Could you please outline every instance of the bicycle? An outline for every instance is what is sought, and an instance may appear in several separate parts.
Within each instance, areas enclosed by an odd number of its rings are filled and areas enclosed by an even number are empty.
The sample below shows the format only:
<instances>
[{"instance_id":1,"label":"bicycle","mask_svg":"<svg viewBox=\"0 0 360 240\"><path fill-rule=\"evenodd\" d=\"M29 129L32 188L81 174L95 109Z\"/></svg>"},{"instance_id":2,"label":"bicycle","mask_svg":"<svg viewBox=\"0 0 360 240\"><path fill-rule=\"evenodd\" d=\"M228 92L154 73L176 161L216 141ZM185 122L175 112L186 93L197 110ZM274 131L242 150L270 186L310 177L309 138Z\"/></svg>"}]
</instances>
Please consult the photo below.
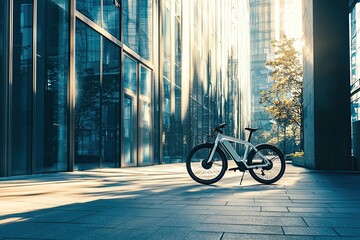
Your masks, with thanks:
<instances>
[{"instance_id":1,"label":"bicycle","mask_svg":"<svg viewBox=\"0 0 360 240\"><path fill-rule=\"evenodd\" d=\"M285 171L285 161L283 153L275 146L268 144L261 144L254 146L250 141L252 134L259 129L253 128L245 128L245 130L249 131L249 136L247 141L224 135L222 129L228 124L224 123L215 127L209 135L210 136L216 137L214 142L207 142L193 147L188 156L186 162L186 168L191 178L197 182L203 184L212 184L220 180L224 175L228 167L227 159L225 153L236 163L237 167L229 169L229 171L238 171L243 172L240 184L241 186L245 171L248 170L251 176L257 181L264 184L272 184L279 180L283 175ZM242 159L238 154L230 142L245 145L245 150Z\"/></svg>"}]
</instances>

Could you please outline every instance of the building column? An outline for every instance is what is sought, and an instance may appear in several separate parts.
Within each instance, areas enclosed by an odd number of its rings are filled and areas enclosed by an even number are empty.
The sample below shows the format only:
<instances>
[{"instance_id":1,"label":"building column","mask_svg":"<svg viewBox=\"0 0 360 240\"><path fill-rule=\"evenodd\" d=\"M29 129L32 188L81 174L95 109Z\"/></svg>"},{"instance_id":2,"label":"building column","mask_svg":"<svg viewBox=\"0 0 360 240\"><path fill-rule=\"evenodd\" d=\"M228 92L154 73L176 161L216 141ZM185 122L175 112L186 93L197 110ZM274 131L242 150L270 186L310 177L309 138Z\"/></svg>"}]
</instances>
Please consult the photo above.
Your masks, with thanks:
<instances>
[{"instance_id":1,"label":"building column","mask_svg":"<svg viewBox=\"0 0 360 240\"><path fill-rule=\"evenodd\" d=\"M349 81L350 77L349 40L349 22L348 1L340 0L329 0L325 1L311 0L303 0L304 65L304 137L305 167L314 169L329 170L349 170L353 169L353 163L351 157L351 134L350 111L350 85Z\"/></svg>"}]
</instances>

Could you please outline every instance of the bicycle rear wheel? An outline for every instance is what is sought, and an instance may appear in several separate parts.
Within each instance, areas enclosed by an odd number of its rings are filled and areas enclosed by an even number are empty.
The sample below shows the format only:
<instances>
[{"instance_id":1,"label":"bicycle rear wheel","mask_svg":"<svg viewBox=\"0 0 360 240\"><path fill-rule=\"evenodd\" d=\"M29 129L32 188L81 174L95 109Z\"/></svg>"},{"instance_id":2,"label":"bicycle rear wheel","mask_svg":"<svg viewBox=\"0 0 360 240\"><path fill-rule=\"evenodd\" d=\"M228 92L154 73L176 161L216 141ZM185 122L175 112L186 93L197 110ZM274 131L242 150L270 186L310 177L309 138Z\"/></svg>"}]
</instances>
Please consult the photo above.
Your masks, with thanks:
<instances>
[{"instance_id":1,"label":"bicycle rear wheel","mask_svg":"<svg viewBox=\"0 0 360 240\"><path fill-rule=\"evenodd\" d=\"M268 167L261 167L257 169L255 168L249 169L250 175L257 181L261 183L267 184L271 184L279 180L283 175L285 171L285 161L284 157L282 153L279 149L274 146L267 144L263 144L256 146L258 153L253 150L250 151L248 157L248 165L264 164L264 160L260 157L259 152L272 164Z\"/></svg>"},{"instance_id":2,"label":"bicycle rear wheel","mask_svg":"<svg viewBox=\"0 0 360 240\"><path fill-rule=\"evenodd\" d=\"M225 173L227 169L227 160L225 155L222 150L218 146L215 152L211 163L207 163L209 157L214 146L214 143L205 143L196 146L192 149L187 158L186 164L187 170L191 178L197 182L203 184L210 184L214 183L218 181L222 178Z\"/></svg>"}]
</instances>

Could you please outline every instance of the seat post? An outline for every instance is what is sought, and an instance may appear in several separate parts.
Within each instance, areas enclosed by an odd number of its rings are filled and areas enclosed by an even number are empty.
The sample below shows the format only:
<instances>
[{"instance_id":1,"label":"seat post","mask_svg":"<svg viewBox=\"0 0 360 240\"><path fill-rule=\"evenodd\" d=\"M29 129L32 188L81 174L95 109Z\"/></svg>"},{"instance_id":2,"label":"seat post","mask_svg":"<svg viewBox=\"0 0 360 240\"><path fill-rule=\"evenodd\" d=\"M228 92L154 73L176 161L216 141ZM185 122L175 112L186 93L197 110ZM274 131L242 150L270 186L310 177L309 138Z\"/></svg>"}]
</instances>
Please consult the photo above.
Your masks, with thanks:
<instances>
[{"instance_id":1,"label":"seat post","mask_svg":"<svg viewBox=\"0 0 360 240\"><path fill-rule=\"evenodd\" d=\"M252 130L249 131L248 141L249 143L253 132Z\"/></svg>"}]
</instances>

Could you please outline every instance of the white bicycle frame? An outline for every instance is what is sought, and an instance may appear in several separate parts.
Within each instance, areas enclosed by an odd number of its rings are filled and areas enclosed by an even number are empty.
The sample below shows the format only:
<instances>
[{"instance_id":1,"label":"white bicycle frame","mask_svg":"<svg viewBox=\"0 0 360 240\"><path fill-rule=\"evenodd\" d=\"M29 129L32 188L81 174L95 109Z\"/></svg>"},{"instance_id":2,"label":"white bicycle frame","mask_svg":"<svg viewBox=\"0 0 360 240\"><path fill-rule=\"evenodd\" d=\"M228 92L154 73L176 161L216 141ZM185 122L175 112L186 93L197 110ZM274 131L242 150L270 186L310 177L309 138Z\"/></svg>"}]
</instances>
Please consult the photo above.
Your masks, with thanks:
<instances>
[{"instance_id":1,"label":"white bicycle frame","mask_svg":"<svg viewBox=\"0 0 360 240\"><path fill-rule=\"evenodd\" d=\"M250 142L235 138L218 133L216 138L215 140L215 144L212 150L208 160L207 163L211 162L216 149L219 143L223 144L222 145L229 154L233 159L233 160L237 162L241 162L245 165L247 169L255 168L259 168L269 166L270 163L265 156L262 155L255 146L250 143ZM247 156L248 158L249 149L254 149L265 162L265 163L261 164L251 165L247 165ZM245 150L243 158L240 157L237 153L235 149L233 148L229 142L232 142L245 145Z\"/></svg>"}]
</instances>

